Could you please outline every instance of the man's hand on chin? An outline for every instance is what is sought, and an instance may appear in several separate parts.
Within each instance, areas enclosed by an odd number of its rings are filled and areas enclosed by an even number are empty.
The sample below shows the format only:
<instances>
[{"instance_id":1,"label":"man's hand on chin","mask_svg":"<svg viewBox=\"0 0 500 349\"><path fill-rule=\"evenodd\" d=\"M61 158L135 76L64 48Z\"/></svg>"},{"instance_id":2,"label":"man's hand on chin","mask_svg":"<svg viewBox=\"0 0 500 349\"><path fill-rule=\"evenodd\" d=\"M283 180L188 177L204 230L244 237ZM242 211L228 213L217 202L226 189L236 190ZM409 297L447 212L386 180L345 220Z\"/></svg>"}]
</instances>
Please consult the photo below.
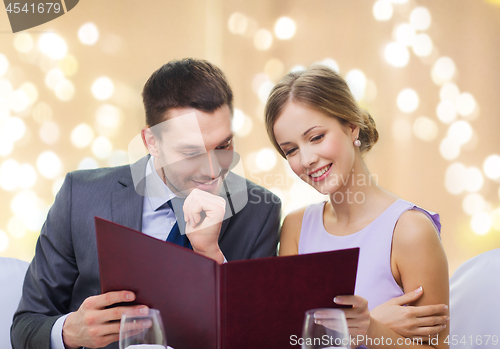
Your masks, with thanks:
<instances>
[{"instance_id":1,"label":"man's hand on chin","mask_svg":"<svg viewBox=\"0 0 500 349\"><path fill-rule=\"evenodd\" d=\"M224 257L218 245L218 240L223 219L224 219L226 203L223 198L199 189L193 189L186 199L183 206L184 216L186 223L186 233L194 251L212 259L221 264L224 262Z\"/></svg>"}]
</instances>

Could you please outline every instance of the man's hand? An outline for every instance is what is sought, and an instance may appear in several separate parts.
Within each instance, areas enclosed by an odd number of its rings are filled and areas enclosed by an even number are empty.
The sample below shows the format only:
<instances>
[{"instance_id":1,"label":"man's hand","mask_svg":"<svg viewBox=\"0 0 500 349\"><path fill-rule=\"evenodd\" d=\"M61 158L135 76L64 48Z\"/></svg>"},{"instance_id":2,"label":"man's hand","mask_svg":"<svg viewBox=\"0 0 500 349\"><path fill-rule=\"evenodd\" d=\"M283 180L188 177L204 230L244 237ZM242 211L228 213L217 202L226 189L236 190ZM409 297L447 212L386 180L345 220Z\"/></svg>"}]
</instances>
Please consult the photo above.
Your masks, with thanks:
<instances>
[{"instance_id":1,"label":"man's hand","mask_svg":"<svg viewBox=\"0 0 500 349\"><path fill-rule=\"evenodd\" d=\"M193 189L186 199L183 208L186 225L186 233L190 241L194 251L213 259L220 263L224 263L224 257L218 245L218 240L221 227L225 212L226 203L223 198L198 189Z\"/></svg>"},{"instance_id":2,"label":"man's hand","mask_svg":"<svg viewBox=\"0 0 500 349\"><path fill-rule=\"evenodd\" d=\"M68 315L64 323L62 333L64 345L68 349L74 349L82 347L97 348L103 347L119 340L120 320L122 315L126 310L136 309L142 313L147 314L148 310L148 306L123 306L107 309L107 307L117 303L134 301L135 297L134 293L127 291L118 291L90 297L85 300L77 311Z\"/></svg>"},{"instance_id":3,"label":"man's hand","mask_svg":"<svg viewBox=\"0 0 500 349\"><path fill-rule=\"evenodd\" d=\"M404 337L415 338L422 338L424 341L430 337L434 337L445 328L449 318L445 315L448 308L445 304L418 306L409 306L408 304L416 301L423 293L423 288L416 289L418 290L408 292L402 296L394 298L378 306L371 311L371 316Z\"/></svg>"}]
</instances>

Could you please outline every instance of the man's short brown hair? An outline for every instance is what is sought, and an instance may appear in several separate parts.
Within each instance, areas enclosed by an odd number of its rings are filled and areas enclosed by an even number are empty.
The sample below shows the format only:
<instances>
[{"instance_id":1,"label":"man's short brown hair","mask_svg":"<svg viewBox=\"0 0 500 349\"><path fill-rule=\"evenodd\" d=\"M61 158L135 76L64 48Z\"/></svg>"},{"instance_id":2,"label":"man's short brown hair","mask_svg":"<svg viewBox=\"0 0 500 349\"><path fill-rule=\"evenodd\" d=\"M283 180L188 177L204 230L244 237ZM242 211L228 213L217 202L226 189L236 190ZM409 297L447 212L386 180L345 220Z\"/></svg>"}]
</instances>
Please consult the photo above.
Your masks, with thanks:
<instances>
[{"instance_id":1,"label":"man's short brown hair","mask_svg":"<svg viewBox=\"0 0 500 349\"><path fill-rule=\"evenodd\" d=\"M146 117L146 125L152 127L168 119L168 111L173 108L194 108L209 113L227 104L233 114L233 94L224 74L219 68L207 61L190 58L185 59L172 61L164 65L152 74L144 86L142 94Z\"/></svg>"}]
</instances>

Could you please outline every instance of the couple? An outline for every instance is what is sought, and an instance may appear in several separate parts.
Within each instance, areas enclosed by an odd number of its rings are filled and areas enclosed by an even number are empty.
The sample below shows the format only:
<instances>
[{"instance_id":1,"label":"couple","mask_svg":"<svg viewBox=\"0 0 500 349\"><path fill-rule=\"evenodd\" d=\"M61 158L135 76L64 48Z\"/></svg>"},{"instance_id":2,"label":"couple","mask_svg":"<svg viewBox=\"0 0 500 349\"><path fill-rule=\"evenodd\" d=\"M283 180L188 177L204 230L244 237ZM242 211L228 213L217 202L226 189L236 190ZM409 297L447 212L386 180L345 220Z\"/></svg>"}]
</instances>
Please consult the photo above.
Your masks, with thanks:
<instances>
[{"instance_id":1,"label":"couple","mask_svg":"<svg viewBox=\"0 0 500 349\"><path fill-rule=\"evenodd\" d=\"M21 301L12 326L11 335L14 349L43 348L117 347L120 314L131 308L123 305L108 309L113 304L134 301L135 294L125 290L101 295L94 228L94 216L102 217L141 231L157 238L178 243L219 262L273 256L280 238L280 256L354 247L360 247L360 259L355 296L335 297L335 303L353 305L345 311L351 336L362 335L371 338L386 338L423 337L439 333L437 348L446 347L448 288L447 263L438 235L439 217L394 196L368 180L363 182L337 180L349 176L371 178L362 156L376 141L378 136L373 119L356 104L345 83L335 72L320 66L289 74L272 90L265 109L267 130L272 142L298 176L322 193L330 195L330 202L310 206L285 218L279 238L280 200L268 191L229 172L234 158L233 134L230 125L233 109L233 95L224 75L217 67L203 60L185 59L167 63L154 73L145 84L142 95L146 114L146 126L142 131L142 139L150 154L134 165L69 173L49 213L37 243L35 256L27 272ZM246 193L262 200L251 200L241 208L218 195L228 182L245 183ZM337 194L362 193L363 200L355 203L339 200ZM185 198L182 213L176 220L174 200L175 196ZM138 183L132 178L134 169L140 168L146 179ZM178 223L185 224L186 235L179 234Z\"/></svg>"}]
</instances>

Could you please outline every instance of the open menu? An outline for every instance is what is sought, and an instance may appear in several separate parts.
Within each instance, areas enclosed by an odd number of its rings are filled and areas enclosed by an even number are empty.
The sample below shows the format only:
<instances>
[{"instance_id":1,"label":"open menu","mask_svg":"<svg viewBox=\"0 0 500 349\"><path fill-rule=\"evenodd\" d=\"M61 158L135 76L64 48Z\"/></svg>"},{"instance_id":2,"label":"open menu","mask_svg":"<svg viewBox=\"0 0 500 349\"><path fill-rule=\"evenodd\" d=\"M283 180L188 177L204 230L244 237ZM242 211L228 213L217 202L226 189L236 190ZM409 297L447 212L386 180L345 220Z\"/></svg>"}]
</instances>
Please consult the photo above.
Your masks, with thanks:
<instances>
[{"instance_id":1,"label":"open menu","mask_svg":"<svg viewBox=\"0 0 500 349\"><path fill-rule=\"evenodd\" d=\"M305 311L313 308L340 307L333 302L334 296L354 294L359 248L293 256L264 258L229 262L221 265L214 261L183 247L148 236L140 232L97 217L95 221L101 285L101 292L124 290L133 291L136 295L136 304L143 304L161 311L169 346L180 349L289 348L292 336L300 339Z\"/></svg>"}]
</instances>

